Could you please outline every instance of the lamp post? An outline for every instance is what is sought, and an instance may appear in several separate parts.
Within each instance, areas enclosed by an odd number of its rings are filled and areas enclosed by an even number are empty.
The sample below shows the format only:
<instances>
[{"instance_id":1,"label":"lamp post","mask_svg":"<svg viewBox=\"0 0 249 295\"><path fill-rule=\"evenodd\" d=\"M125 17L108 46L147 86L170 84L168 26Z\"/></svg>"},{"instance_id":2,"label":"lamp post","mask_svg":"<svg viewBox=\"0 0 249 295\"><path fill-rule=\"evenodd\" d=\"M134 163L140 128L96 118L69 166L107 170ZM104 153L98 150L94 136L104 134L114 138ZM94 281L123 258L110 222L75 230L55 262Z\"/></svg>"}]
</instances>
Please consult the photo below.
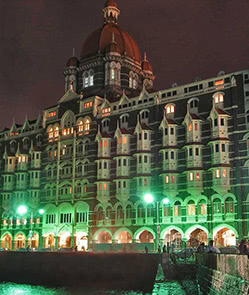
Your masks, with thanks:
<instances>
[{"instance_id":1,"label":"lamp post","mask_svg":"<svg viewBox=\"0 0 249 295\"><path fill-rule=\"evenodd\" d=\"M30 217L31 220L29 233L28 238L29 240L30 238L30 248L32 248L32 244L33 230L33 218L34 214L33 210L31 210ZM28 209L28 207L24 205L20 205L17 209L17 213L20 215L25 215L27 213ZM44 213L44 209L39 209L38 212L41 215L45 214Z\"/></svg>"},{"instance_id":2,"label":"lamp post","mask_svg":"<svg viewBox=\"0 0 249 295\"><path fill-rule=\"evenodd\" d=\"M157 250L159 246L159 242L161 226L159 213L159 209L160 201L156 200L156 228L157 232L156 239L156 250ZM154 202L154 198L152 194L150 193L146 193L144 196L144 198L145 202L149 204ZM167 198L165 198L161 201L165 204L167 204L169 203L169 199Z\"/></svg>"}]
</instances>

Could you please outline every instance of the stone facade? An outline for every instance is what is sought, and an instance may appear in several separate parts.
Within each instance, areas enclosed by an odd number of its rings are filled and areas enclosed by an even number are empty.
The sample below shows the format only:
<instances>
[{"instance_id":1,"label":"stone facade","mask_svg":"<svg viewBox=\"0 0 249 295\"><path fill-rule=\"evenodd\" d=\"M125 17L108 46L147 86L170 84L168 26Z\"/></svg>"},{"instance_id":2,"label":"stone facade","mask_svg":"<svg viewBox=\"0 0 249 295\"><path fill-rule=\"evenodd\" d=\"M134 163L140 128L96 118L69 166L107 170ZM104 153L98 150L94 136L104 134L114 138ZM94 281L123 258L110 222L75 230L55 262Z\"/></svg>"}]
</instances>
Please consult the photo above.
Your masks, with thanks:
<instances>
[{"instance_id":1,"label":"stone facade","mask_svg":"<svg viewBox=\"0 0 249 295\"><path fill-rule=\"evenodd\" d=\"M179 246L186 240L194 247L199 242L213 238L217 246L235 245L237 240L248 235L249 132L249 71L245 70L219 76L159 91L152 90L154 75L146 56L141 61L139 50L134 40L117 26L118 10L113 24L113 18L106 18L113 9L107 5L105 9L105 24L101 30L103 39L98 51L91 34L84 44L80 60L75 57L70 58L63 72L66 78L65 95L54 105L44 110L43 115L32 121L26 119L22 126L13 122L11 128L0 131L1 195L1 235L2 247L16 249L32 243L32 247L77 247L82 250L90 245L100 249L120 248L133 245L137 250L147 245L152 249L156 244L169 242ZM28 213L24 216L17 215L17 207L23 204L28 205ZM155 197L151 204L145 204L144 195L149 193ZM42 216L37 212L41 207L46 211Z\"/></svg>"}]
</instances>

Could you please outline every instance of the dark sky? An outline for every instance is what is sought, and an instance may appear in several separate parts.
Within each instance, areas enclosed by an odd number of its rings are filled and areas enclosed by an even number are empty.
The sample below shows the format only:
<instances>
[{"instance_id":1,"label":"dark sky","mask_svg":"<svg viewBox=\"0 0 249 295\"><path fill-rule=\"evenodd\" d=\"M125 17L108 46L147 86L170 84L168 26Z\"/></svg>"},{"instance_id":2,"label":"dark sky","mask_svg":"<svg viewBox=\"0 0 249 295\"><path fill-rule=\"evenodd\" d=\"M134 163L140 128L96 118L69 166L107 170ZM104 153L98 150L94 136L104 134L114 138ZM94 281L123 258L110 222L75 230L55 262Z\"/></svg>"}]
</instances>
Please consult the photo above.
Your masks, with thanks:
<instances>
[{"instance_id":1,"label":"dark sky","mask_svg":"<svg viewBox=\"0 0 249 295\"><path fill-rule=\"evenodd\" d=\"M103 24L102 10L105 0L0 0L0 129L6 126L10 126L14 117L17 123L23 123L26 113L29 119L35 119L44 108L56 103L64 93L64 78L62 72L67 60L72 54L72 50L74 46L78 57L81 45L89 33ZM162 89L169 88L175 81L179 85L193 81L197 76L203 79L215 76L222 70L227 73L248 68L249 54L249 0L117 0L121 14L119 20L120 27L129 32L136 41L142 54L145 50L156 76L155 89Z\"/></svg>"}]
</instances>

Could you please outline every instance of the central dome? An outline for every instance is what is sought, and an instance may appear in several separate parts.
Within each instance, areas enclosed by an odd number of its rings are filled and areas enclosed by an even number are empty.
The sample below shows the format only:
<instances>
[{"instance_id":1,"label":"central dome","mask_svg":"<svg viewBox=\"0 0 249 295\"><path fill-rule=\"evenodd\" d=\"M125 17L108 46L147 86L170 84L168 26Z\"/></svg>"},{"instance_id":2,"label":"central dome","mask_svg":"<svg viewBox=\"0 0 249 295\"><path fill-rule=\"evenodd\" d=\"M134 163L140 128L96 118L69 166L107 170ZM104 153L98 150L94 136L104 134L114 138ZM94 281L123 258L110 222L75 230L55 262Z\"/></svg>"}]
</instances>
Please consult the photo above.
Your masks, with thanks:
<instances>
[{"instance_id":1,"label":"central dome","mask_svg":"<svg viewBox=\"0 0 249 295\"><path fill-rule=\"evenodd\" d=\"M91 33L83 44L81 50L81 55L80 53L81 58L91 57L99 53L104 54L107 46L112 42L113 38L117 44L120 50L122 55L125 55L136 61L140 63L141 61L141 57L139 49L136 43L132 37L125 31L119 28L116 24L109 23Z\"/></svg>"}]
</instances>

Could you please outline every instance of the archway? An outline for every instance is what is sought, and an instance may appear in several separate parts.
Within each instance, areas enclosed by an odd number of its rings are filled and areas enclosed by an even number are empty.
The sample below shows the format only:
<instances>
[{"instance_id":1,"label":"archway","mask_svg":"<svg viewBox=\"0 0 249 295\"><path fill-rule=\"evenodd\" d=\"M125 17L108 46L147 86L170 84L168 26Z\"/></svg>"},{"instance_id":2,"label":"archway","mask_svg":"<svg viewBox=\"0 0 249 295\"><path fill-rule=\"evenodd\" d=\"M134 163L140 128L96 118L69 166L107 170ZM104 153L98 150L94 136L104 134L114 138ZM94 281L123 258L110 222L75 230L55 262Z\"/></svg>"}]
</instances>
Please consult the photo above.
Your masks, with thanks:
<instances>
[{"instance_id":1,"label":"archway","mask_svg":"<svg viewBox=\"0 0 249 295\"><path fill-rule=\"evenodd\" d=\"M32 237L33 238L29 240L29 244L30 248L38 248L39 246L39 235L36 233L34 233Z\"/></svg>"},{"instance_id":2,"label":"archway","mask_svg":"<svg viewBox=\"0 0 249 295\"><path fill-rule=\"evenodd\" d=\"M214 237L215 245L218 247L223 247L236 246L236 234L233 230L226 227L224 227L220 229L215 233L214 234L213 239Z\"/></svg>"},{"instance_id":3,"label":"archway","mask_svg":"<svg viewBox=\"0 0 249 295\"><path fill-rule=\"evenodd\" d=\"M112 243L112 238L110 234L110 233L107 232L107 231L103 231L99 233L97 243Z\"/></svg>"},{"instance_id":4,"label":"archway","mask_svg":"<svg viewBox=\"0 0 249 295\"><path fill-rule=\"evenodd\" d=\"M44 247L47 248L54 248L55 246L55 241L54 234L51 233L49 234L48 235L44 237Z\"/></svg>"},{"instance_id":5,"label":"archway","mask_svg":"<svg viewBox=\"0 0 249 295\"><path fill-rule=\"evenodd\" d=\"M77 250L80 251L86 251L84 250L88 249L88 242L87 233L85 232L79 232L77 233L76 234L76 242Z\"/></svg>"},{"instance_id":6,"label":"archway","mask_svg":"<svg viewBox=\"0 0 249 295\"><path fill-rule=\"evenodd\" d=\"M10 235L9 234L5 234L2 238L1 245L2 248L6 249L11 250L12 246L11 248L11 243L12 239Z\"/></svg>"},{"instance_id":7,"label":"archway","mask_svg":"<svg viewBox=\"0 0 249 295\"><path fill-rule=\"evenodd\" d=\"M117 243L132 243L132 238L129 232L128 232L124 230L122 231L120 231L117 236L116 239L117 239Z\"/></svg>"},{"instance_id":8,"label":"archway","mask_svg":"<svg viewBox=\"0 0 249 295\"><path fill-rule=\"evenodd\" d=\"M200 243L205 243L207 246L208 241L208 237L207 233L203 230L199 228L196 228L196 229L192 231L189 237L187 244L190 247L198 247Z\"/></svg>"},{"instance_id":9,"label":"archway","mask_svg":"<svg viewBox=\"0 0 249 295\"><path fill-rule=\"evenodd\" d=\"M25 235L21 233L17 234L15 237L15 241L14 239L15 244L14 248L15 250L21 248L25 248L25 244L26 238L25 240Z\"/></svg>"},{"instance_id":10,"label":"archway","mask_svg":"<svg viewBox=\"0 0 249 295\"><path fill-rule=\"evenodd\" d=\"M153 243L153 237L152 233L146 230L144 230L139 236L139 242L142 243Z\"/></svg>"},{"instance_id":11,"label":"archway","mask_svg":"<svg viewBox=\"0 0 249 295\"><path fill-rule=\"evenodd\" d=\"M64 232L60 234L59 239L59 247L63 248L67 248L71 247L71 237L69 232Z\"/></svg>"},{"instance_id":12,"label":"archway","mask_svg":"<svg viewBox=\"0 0 249 295\"><path fill-rule=\"evenodd\" d=\"M177 248L181 246L182 240L182 235L178 230L174 229L170 229L165 233L164 240L164 244L167 245L173 245Z\"/></svg>"}]
</instances>

